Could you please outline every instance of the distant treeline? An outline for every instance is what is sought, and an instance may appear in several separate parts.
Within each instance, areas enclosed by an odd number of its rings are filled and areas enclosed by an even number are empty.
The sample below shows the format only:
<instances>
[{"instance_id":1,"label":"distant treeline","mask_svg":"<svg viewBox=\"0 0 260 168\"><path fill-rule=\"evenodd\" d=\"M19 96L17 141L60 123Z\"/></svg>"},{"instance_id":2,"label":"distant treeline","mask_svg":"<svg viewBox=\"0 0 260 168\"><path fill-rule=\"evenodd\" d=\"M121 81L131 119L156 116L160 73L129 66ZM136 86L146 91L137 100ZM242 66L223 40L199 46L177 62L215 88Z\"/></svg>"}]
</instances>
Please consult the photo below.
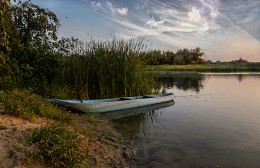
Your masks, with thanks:
<instances>
[{"instance_id":1,"label":"distant treeline","mask_svg":"<svg viewBox=\"0 0 260 168\"><path fill-rule=\"evenodd\" d=\"M206 62L205 57L205 55L199 47L196 47L198 48L188 50L190 49L185 48L181 50L178 50L176 53L171 51L151 50L152 51L143 52L141 56L142 56L143 60L149 65L178 65L197 64L203 64Z\"/></svg>"},{"instance_id":2,"label":"distant treeline","mask_svg":"<svg viewBox=\"0 0 260 168\"><path fill-rule=\"evenodd\" d=\"M236 65L249 66L256 67L260 67L260 62L250 62L240 57L240 58L236 60L228 61L222 62L224 61L218 61L214 62L210 61L206 62L209 64L213 64L218 65L218 64L225 65Z\"/></svg>"}]
</instances>

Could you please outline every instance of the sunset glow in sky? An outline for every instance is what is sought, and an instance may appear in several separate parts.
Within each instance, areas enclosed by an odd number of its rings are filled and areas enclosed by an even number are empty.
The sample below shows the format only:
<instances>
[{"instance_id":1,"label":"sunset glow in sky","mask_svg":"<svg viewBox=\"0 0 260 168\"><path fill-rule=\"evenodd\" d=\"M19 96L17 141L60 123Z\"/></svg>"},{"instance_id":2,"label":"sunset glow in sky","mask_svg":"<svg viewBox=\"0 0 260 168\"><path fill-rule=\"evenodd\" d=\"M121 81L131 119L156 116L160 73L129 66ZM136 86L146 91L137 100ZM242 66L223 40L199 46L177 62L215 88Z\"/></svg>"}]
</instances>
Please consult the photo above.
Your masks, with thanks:
<instances>
[{"instance_id":1,"label":"sunset glow in sky","mask_svg":"<svg viewBox=\"0 0 260 168\"><path fill-rule=\"evenodd\" d=\"M143 38L148 41L147 43L151 44L151 49L169 50L174 52L179 49L200 47L206 54L207 58L213 61L219 60L224 61L229 61L241 58L251 61L260 61L260 0L187 0L185 1L179 0L88 0L33 0L32 2L37 4L41 7L47 8L55 13L60 20L61 26L59 33L59 37L69 37L74 36L84 41L91 36L98 39L110 39L114 37L129 39Z\"/></svg>"}]
</instances>

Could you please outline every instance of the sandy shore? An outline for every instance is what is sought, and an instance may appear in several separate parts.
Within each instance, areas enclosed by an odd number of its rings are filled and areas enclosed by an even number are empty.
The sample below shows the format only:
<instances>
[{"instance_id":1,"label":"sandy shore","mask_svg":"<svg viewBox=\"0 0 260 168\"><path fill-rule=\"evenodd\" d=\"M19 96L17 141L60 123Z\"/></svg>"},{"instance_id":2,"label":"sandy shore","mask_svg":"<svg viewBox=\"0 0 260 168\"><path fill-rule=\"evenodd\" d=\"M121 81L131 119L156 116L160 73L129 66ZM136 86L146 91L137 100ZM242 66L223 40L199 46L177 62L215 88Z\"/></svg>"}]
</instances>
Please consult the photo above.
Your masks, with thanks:
<instances>
[{"instance_id":1,"label":"sandy shore","mask_svg":"<svg viewBox=\"0 0 260 168\"><path fill-rule=\"evenodd\" d=\"M42 168L51 166L43 161L31 161L30 164L27 161L26 156L26 152L29 148L26 143L26 139L31 133L34 128L40 127L50 123L54 121L48 119L39 117L33 121L29 121L21 118L8 115L4 113L3 107L0 107L0 168L11 168L18 167L16 168L31 167ZM112 126L105 122L101 122L95 121L96 122L87 121L85 118L84 124L90 131L89 136L84 136L86 144L86 149L89 155L88 160L89 167L96 168L123 167L130 167L131 162L136 159L135 151L130 147L128 142L125 142L121 136L113 130Z\"/></svg>"}]
</instances>

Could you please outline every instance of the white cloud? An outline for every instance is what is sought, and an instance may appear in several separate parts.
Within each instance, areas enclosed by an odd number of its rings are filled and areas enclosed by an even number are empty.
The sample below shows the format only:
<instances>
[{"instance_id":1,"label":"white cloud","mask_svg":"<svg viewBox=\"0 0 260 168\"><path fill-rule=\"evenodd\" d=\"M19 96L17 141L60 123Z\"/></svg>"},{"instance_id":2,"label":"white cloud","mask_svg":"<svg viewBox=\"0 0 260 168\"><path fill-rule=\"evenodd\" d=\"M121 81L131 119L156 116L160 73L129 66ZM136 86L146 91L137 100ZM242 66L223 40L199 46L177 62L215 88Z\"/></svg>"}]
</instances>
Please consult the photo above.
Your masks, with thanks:
<instances>
[{"instance_id":1,"label":"white cloud","mask_svg":"<svg viewBox=\"0 0 260 168\"><path fill-rule=\"evenodd\" d=\"M188 14L189 19L190 21L199 22L201 19L200 10L197 10L194 6L192 9Z\"/></svg>"},{"instance_id":2,"label":"white cloud","mask_svg":"<svg viewBox=\"0 0 260 168\"><path fill-rule=\"evenodd\" d=\"M189 13L188 11L188 17L191 22L191 24L193 24L195 28L195 30L204 31L208 30L209 28L209 26L205 18L201 16L200 11L201 10L197 10L194 6Z\"/></svg>"},{"instance_id":3,"label":"white cloud","mask_svg":"<svg viewBox=\"0 0 260 168\"><path fill-rule=\"evenodd\" d=\"M209 29L208 23L204 20L204 22L201 30L204 31L205 31Z\"/></svg>"},{"instance_id":4,"label":"white cloud","mask_svg":"<svg viewBox=\"0 0 260 168\"><path fill-rule=\"evenodd\" d=\"M156 21L155 20L153 16L149 21L147 21L145 25L146 25L151 28L155 28L159 25L157 24L160 24L164 23L164 20Z\"/></svg>"},{"instance_id":5,"label":"white cloud","mask_svg":"<svg viewBox=\"0 0 260 168\"><path fill-rule=\"evenodd\" d=\"M108 1L107 0L106 4L111 13L114 15L118 14L124 16L122 15L127 15L128 13L128 8L118 8L114 7L112 3Z\"/></svg>"},{"instance_id":6,"label":"white cloud","mask_svg":"<svg viewBox=\"0 0 260 168\"><path fill-rule=\"evenodd\" d=\"M128 9L126 8L117 8L117 12L122 15L127 15L128 13Z\"/></svg>"},{"instance_id":7,"label":"white cloud","mask_svg":"<svg viewBox=\"0 0 260 168\"><path fill-rule=\"evenodd\" d=\"M92 0L91 5L91 7L95 9L101 8L103 6L99 3L101 2L93 2Z\"/></svg>"}]
</instances>

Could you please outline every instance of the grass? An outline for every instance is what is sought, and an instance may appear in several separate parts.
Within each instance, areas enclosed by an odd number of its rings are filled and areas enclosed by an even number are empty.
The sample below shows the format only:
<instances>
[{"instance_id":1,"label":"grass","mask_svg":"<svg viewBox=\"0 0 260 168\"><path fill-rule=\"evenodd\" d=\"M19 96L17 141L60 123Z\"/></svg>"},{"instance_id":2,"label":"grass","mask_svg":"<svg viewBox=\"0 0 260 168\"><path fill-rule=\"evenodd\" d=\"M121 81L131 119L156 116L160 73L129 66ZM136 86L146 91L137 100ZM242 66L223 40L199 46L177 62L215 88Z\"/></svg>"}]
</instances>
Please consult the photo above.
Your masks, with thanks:
<instances>
[{"instance_id":1,"label":"grass","mask_svg":"<svg viewBox=\"0 0 260 168\"><path fill-rule=\"evenodd\" d=\"M24 118L29 120L33 120L36 116L41 116L53 119L60 121L67 122L67 123L71 122L71 117L69 113L60 109L53 105L49 102L38 95L34 94L33 94L31 90L24 90L26 89L20 90L16 89L6 93L2 92L1 91L0 98L0 102L4 103L5 109L5 113Z\"/></svg>"},{"instance_id":2,"label":"grass","mask_svg":"<svg viewBox=\"0 0 260 168\"><path fill-rule=\"evenodd\" d=\"M87 42L83 53L75 53L61 58L62 65L61 84L66 84L74 94L73 98L84 99L109 98L114 97L139 95L151 93L152 87L151 88L152 79L148 78L144 71L144 62L139 56L140 53L145 50L146 47L141 40L134 41L134 40L127 41L115 39L111 41L96 41L94 40Z\"/></svg>"},{"instance_id":3,"label":"grass","mask_svg":"<svg viewBox=\"0 0 260 168\"><path fill-rule=\"evenodd\" d=\"M38 116L42 116L56 120L55 124L53 124L38 128L34 129L31 135L29 136L28 141L32 147L27 152L27 158L30 163L31 158L37 159L41 158L48 162L54 167L88 167L87 162L87 151L85 147L86 145L84 135L89 135L93 133L87 128L82 129L82 130L75 127L74 123L70 122L72 119L74 117L67 112L63 111L37 95L33 94L31 90L20 90L16 89L6 93L1 90L0 97L0 102L4 103L5 109L5 113L12 115L21 117L26 119L31 120ZM0 125L0 130L4 130L8 128L3 125ZM66 126L65 123L71 124Z\"/></svg>"},{"instance_id":4,"label":"grass","mask_svg":"<svg viewBox=\"0 0 260 168\"><path fill-rule=\"evenodd\" d=\"M51 162L54 167L87 167L87 153L82 146L82 142L76 132L64 126L56 124L52 124L52 125L39 128L35 129L29 138L28 141L30 145L34 145L37 147L27 155L31 158L42 158L47 161Z\"/></svg>"},{"instance_id":5,"label":"grass","mask_svg":"<svg viewBox=\"0 0 260 168\"><path fill-rule=\"evenodd\" d=\"M148 71L185 71L202 72L260 72L260 66L241 65L230 64L228 65L219 65L208 64L204 65L165 65L151 66L147 66L145 70Z\"/></svg>"}]
</instances>

